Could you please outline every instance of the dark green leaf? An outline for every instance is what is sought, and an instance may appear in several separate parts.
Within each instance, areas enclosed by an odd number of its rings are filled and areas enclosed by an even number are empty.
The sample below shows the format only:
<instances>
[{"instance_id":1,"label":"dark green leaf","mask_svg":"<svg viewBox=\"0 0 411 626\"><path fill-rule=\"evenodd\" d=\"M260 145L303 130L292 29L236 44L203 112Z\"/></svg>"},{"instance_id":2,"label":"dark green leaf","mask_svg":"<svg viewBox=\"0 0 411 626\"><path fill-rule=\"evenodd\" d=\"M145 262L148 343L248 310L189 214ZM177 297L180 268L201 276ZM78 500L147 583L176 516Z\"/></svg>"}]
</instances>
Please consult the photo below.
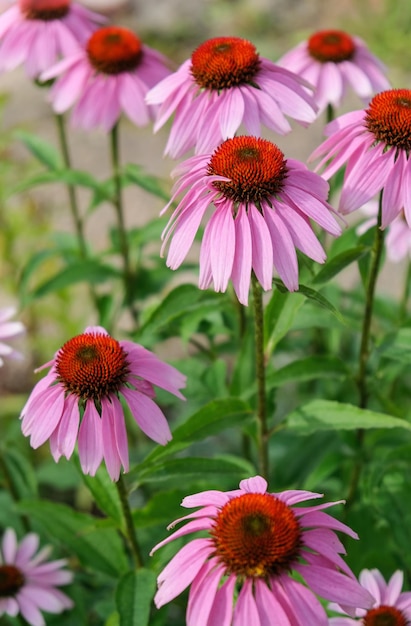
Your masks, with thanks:
<instances>
[{"instance_id":1,"label":"dark green leaf","mask_svg":"<svg viewBox=\"0 0 411 626\"><path fill-rule=\"evenodd\" d=\"M337 358L329 356L314 356L294 361L279 369L271 373L267 378L267 388L281 387L279 386L292 382L304 382L326 378L345 378L349 373L349 369L344 362Z\"/></svg>"},{"instance_id":2,"label":"dark green leaf","mask_svg":"<svg viewBox=\"0 0 411 626\"><path fill-rule=\"evenodd\" d=\"M81 477L93 496L96 504L98 508L116 523L117 527L121 528L123 524L123 514L119 494L114 482L110 478L105 467L99 469L94 477L84 474L81 469L78 462L76 464Z\"/></svg>"},{"instance_id":3,"label":"dark green leaf","mask_svg":"<svg viewBox=\"0 0 411 626\"><path fill-rule=\"evenodd\" d=\"M73 264L59 272L39 285L31 292L30 297L33 299L42 297L52 292L58 291L78 283L85 282L89 284L95 284L104 282L114 277L118 277L119 273L112 267L104 265L97 261L91 260L87 260Z\"/></svg>"},{"instance_id":4,"label":"dark green leaf","mask_svg":"<svg viewBox=\"0 0 411 626\"><path fill-rule=\"evenodd\" d=\"M246 460L235 457L230 457L226 456L223 458L209 458L189 457L178 459L169 459L152 465L138 473L137 471L137 479L140 483L153 482L172 479L173 478L183 479L188 477L202 478L212 476L232 475L236 477L244 478L250 475L254 472L254 467Z\"/></svg>"},{"instance_id":5,"label":"dark green leaf","mask_svg":"<svg viewBox=\"0 0 411 626\"><path fill-rule=\"evenodd\" d=\"M304 304L306 300L301 294L297 292L291 293L287 291L283 291L280 285L274 291L269 303L265 311L264 317L265 339L265 348L267 356L271 355L279 341L284 338L292 326L299 310Z\"/></svg>"},{"instance_id":6,"label":"dark green leaf","mask_svg":"<svg viewBox=\"0 0 411 626\"><path fill-rule=\"evenodd\" d=\"M326 283L348 266L355 261L359 259L369 252L369 248L362 246L358 246L356 247L341 253L327 261L311 282L315 285L318 285Z\"/></svg>"},{"instance_id":7,"label":"dark green leaf","mask_svg":"<svg viewBox=\"0 0 411 626\"><path fill-rule=\"evenodd\" d=\"M10 483L9 488L12 494L20 499L29 498L37 496L37 480L32 466L26 457L22 454L15 447L7 446L0 452L1 456L0 470L4 468L6 483Z\"/></svg>"},{"instance_id":8,"label":"dark green leaf","mask_svg":"<svg viewBox=\"0 0 411 626\"><path fill-rule=\"evenodd\" d=\"M146 569L140 569L136 571L130 571L121 578L116 589L116 603L119 616L119 626L149 626L150 610L156 587L156 576L153 571Z\"/></svg>"},{"instance_id":9,"label":"dark green leaf","mask_svg":"<svg viewBox=\"0 0 411 626\"><path fill-rule=\"evenodd\" d=\"M124 169L124 172L126 179L152 194L168 202L170 196L167 192L162 181L158 178L147 173L139 165L133 164L127 164Z\"/></svg>"}]
</instances>

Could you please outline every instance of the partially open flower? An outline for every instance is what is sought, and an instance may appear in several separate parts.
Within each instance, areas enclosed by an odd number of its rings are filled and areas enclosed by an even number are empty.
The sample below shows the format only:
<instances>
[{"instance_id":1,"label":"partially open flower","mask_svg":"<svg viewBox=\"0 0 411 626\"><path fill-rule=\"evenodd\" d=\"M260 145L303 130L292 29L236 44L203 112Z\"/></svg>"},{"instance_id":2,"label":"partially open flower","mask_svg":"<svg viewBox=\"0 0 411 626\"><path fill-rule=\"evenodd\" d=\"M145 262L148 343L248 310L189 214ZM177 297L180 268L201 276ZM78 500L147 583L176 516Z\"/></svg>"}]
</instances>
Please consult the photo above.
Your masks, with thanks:
<instances>
[{"instance_id":1,"label":"partially open flower","mask_svg":"<svg viewBox=\"0 0 411 626\"><path fill-rule=\"evenodd\" d=\"M89 39L85 47L77 50L42 75L41 81L59 77L51 89L50 97L54 110L58 113L62 113L74 105L72 120L73 125L89 130L98 127L107 132L116 124L123 111L136 126L145 126L154 116L154 108L145 104L145 96L148 90L170 73L166 59L158 52L144 45L134 33L126 28L115 26L108 26L95 31Z\"/></svg>"},{"instance_id":2,"label":"partially open flower","mask_svg":"<svg viewBox=\"0 0 411 626\"><path fill-rule=\"evenodd\" d=\"M0 367L4 364L3 357L13 359L19 359L23 358L20 352L17 351L8 345L8 341L25 333L25 327L20 321L8 321L15 315L15 311L14 307L7 307L0 310Z\"/></svg>"},{"instance_id":3,"label":"partially open flower","mask_svg":"<svg viewBox=\"0 0 411 626\"><path fill-rule=\"evenodd\" d=\"M239 490L227 492L207 491L183 498L182 506L201 508L173 522L171 528L182 521L189 521L169 537L156 545L152 552L177 538L199 531L206 532L205 537L192 539L173 558L158 577L159 588L155 598L156 607L160 607L169 602L190 586L187 610L187 626L241 625L266 626L273 624L284 626L326 626L328 622L325 612L315 594L330 600L343 602L348 607L369 608L374 601L370 593L361 587L340 555L346 553L335 532L337 530L357 539L353 530L322 511L336 502L304 507L294 505L322 496L306 491L285 491L281 493L267 493L267 482L261 477L257 476L241 481ZM301 576L306 585L293 574Z\"/></svg>"},{"instance_id":4,"label":"partially open flower","mask_svg":"<svg viewBox=\"0 0 411 626\"><path fill-rule=\"evenodd\" d=\"M90 35L99 25L105 22L105 18L77 3L70 0L16 0L10 8L0 15L0 71L9 71L24 63L28 77L38 78L40 74L52 66L61 58L74 52Z\"/></svg>"},{"instance_id":5,"label":"partially open flower","mask_svg":"<svg viewBox=\"0 0 411 626\"><path fill-rule=\"evenodd\" d=\"M103 327L87 327L84 333L71 339L58 351L53 360L42 367L52 367L47 375L35 386L21 414L23 435L30 435L32 447L37 448L49 439L52 455L57 462L61 456L71 458L77 438L80 461L84 473L94 475L104 458L111 480L118 480L121 466L128 472L129 466L127 436L121 397L126 401L133 416L143 432L154 441L164 445L172 438L166 418L153 399L155 395L154 385L164 389L182 399L179 389L185 386L185 376L141 346L129 341L118 341L111 337Z\"/></svg>"}]
</instances>

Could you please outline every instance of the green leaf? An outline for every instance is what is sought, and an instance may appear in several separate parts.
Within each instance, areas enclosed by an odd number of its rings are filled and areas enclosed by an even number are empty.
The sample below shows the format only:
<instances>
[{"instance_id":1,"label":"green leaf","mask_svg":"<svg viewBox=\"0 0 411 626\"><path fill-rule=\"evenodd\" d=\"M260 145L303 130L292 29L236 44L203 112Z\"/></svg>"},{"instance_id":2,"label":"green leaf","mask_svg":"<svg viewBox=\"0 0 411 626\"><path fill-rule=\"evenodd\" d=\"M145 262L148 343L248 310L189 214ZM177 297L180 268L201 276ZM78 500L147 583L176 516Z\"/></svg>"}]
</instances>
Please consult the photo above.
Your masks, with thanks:
<instances>
[{"instance_id":1,"label":"green leaf","mask_svg":"<svg viewBox=\"0 0 411 626\"><path fill-rule=\"evenodd\" d=\"M280 285L274 291L272 296L266 308L264 316L265 338L265 349L267 356L270 356L281 339L283 339L291 328L298 312L304 304L306 300L302 295L297 292L291 293L287 291L282 291Z\"/></svg>"},{"instance_id":2,"label":"green leaf","mask_svg":"<svg viewBox=\"0 0 411 626\"><path fill-rule=\"evenodd\" d=\"M130 571L121 578L116 589L116 604L120 619L119 626L148 626L149 622L151 605L156 589L156 574L152 571L144 568L136 571Z\"/></svg>"},{"instance_id":3,"label":"green leaf","mask_svg":"<svg viewBox=\"0 0 411 626\"><path fill-rule=\"evenodd\" d=\"M358 246L356 247L341 253L327 261L311 282L315 285L323 284L328 282L335 276L352 263L363 257L363 256L369 252L369 248L365 246Z\"/></svg>"},{"instance_id":4,"label":"green leaf","mask_svg":"<svg viewBox=\"0 0 411 626\"><path fill-rule=\"evenodd\" d=\"M95 284L104 282L114 277L119 277L119 272L110 266L104 265L97 261L93 260L85 260L71 265L70 265L42 283L33 290L29 296L32 299L43 297L48 294L68 287L78 283L85 282L89 284Z\"/></svg>"},{"instance_id":5,"label":"green leaf","mask_svg":"<svg viewBox=\"0 0 411 626\"><path fill-rule=\"evenodd\" d=\"M106 200L109 201L113 198L106 184L97 180L90 173L80 170L65 169L59 168L51 171L41 172L25 179L12 189L12 193L19 193L40 185L55 183L62 183L66 185L84 187L93 191L100 196L100 201Z\"/></svg>"},{"instance_id":6,"label":"green leaf","mask_svg":"<svg viewBox=\"0 0 411 626\"><path fill-rule=\"evenodd\" d=\"M236 477L244 478L252 474L255 470L252 464L241 458L224 456L224 458L220 457L208 458L190 457L166 460L152 465L147 468L137 472L137 480L141 483L154 482L176 478L180 479L195 478L202 478L212 476L232 475Z\"/></svg>"},{"instance_id":7,"label":"green leaf","mask_svg":"<svg viewBox=\"0 0 411 626\"><path fill-rule=\"evenodd\" d=\"M78 557L84 567L89 567L114 577L118 577L126 571L128 566L123 544L118 535L113 529L101 528L96 527L97 520L90 515L78 512L67 506L59 503L42 500L25 500L15 505L19 511L28 515L41 525L45 532L59 541Z\"/></svg>"},{"instance_id":8,"label":"green leaf","mask_svg":"<svg viewBox=\"0 0 411 626\"><path fill-rule=\"evenodd\" d=\"M345 324L345 320L341 314L328 299L319 292L311 288L301 284L299 286L299 292L309 299L323 308L329 311L343 324Z\"/></svg>"},{"instance_id":9,"label":"green leaf","mask_svg":"<svg viewBox=\"0 0 411 626\"><path fill-rule=\"evenodd\" d=\"M121 528L123 525L123 514L119 495L115 483L111 480L105 467L99 469L94 477L87 475L83 473L77 460L76 466L85 484L88 488L93 496L96 504L98 508L116 523L117 527Z\"/></svg>"},{"instance_id":10,"label":"green leaf","mask_svg":"<svg viewBox=\"0 0 411 626\"><path fill-rule=\"evenodd\" d=\"M288 428L297 431L301 434L305 435L314 433L323 430L346 430L382 428L380 429L400 428L411 430L411 423L407 421L386 414L364 409L348 404L325 400L313 400L298 408L288 415L286 419Z\"/></svg>"},{"instance_id":11,"label":"green leaf","mask_svg":"<svg viewBox=\"0 0 411 626\"><path fill-rule=\"evenodd\" d=\"M229 428L234 427L238 427L249 419L253 414L248 404L241 400L236 398L226 398L213 401L203 407L192 415L181 425L176 428L173 432L173 440L164 447L157 447L145 460L139 468L144 468L154 463L158 458L163 458L183 449L196 441L203 441L208 437L216 435Z\"/></svg>"},{"instance_id":12,"label":"green leaf","mask_svg":"<svg viewBox=\"0 0 411 626\"><path fill-rule=\"evenodd\" d=\"M170 194L164 189L163 183L160 179L145 172L144 171L141 166L134 164L127 164L124 169L125 178L151 194L156 196L168 202L170 198Z\"/></svg>"},{"instance_id":13,"label":"green leaf","mask_svg":"<svg viewBox=\"0 0 411 626\"><path fill-rule=\"evenodd\" d=\"M35 497L38 490L36 476L32 466L26 457L19 452L16 447L7 446L0 452L1 456L1 460L0 469L4 464L4 469L6 473L6 479L10 484L10 492L21 499Z\"/></svg>"},{"instance_id":14,"label":"green leaf","mask_svg":"<svg viewBox=\"0 0 411 626\"><path fill-rule=\"evenodd\" d=\"M51 170L55 170L61 167L62 162L59 152L50 144L44 140L39 138L38 135L32 134L26 131L19 130L14 133L17 139L23 142L32 155L36 157L39 161Z\"/></svg>"},{"instance_id":15,"label":"green leaf","mask_svg":"<svg viewBox=\"0 0 411 626\"><path fill-rule=\"evenodd\" d=\"M350 370L344 362L337 358L329 356L314 356L294 361L268 375L266 382L268 388L275 388L291 382L305 382L325 378L344 378L349 374Z\"/></svg>"},{"instance_id":16,"label":"green leaf","mask_svg":"<svg viewBox=\"0 0 411 626\"><path fill-rule=\"evenodd\" d=\"M411 328L406 327L401 329L397 332L386 336L379 348L378 352L385 357L409 365L411 358Z\"/></svg>"}]
</instances>

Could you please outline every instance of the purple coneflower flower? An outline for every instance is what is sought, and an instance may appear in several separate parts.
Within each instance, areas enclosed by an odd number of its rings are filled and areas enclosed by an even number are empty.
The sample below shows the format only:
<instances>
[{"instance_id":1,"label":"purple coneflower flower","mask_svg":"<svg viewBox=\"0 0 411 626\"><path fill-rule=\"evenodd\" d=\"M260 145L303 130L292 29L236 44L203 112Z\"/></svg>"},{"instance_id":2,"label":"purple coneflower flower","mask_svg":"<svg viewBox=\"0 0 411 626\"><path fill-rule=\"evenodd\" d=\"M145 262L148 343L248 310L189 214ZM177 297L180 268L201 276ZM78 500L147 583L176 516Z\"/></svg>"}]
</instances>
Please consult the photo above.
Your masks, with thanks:
<instances>
[{"instance_id":1,"label":"purple coneflower flower","mask_svg":"<svg viewBox=\"0 0 411 626\"><path fill-rule=\"evenodd\" d=\"M62 455L68 459L72 455L77 438L80 461L84 473L94 475L104 457L108 472L112 480L118 480L121 467L127 472L129 468L128 447L123 408L119 398L121 394L142 431L153 440L164 445L172 438L166 418L154 401L155 393L153 385L160 387L184 400L179 389L185 386L186 377L141 346L130 341L116 341L100 326L86 328L85 332L69 340L44 367L51 367L50 371L34 388L22 412L22 434L31 436L30 442L33 448L37 448L49 439L52 455L57 462Z\"/></svg>"},{"instance_id":2,"label":"purple coneflower flower","mask_svg":"<svg viewBox=\"0 0 411 626\"><path fill-rule=\"evenodd\" d=\"M21 64L25 65L26 72L30 78L37 78L43 72L52 66L61 58L75 51L79 44L85 41L98 26L106 21L103 17L70 0L17 0L10 8L0 15L0 71L6 71L14 69Z\"/></svg>"},{"instance_id":3,"label":"purple coneflower flower","mask_svg":"<svg viewBox=\"0 0 411 626\"><path fill-rule=\"evenodd\" d=\"M340 555L346 552L334 531L338 530L354 538L358 537L350 528L322 511L337 502L299 508L293 505L322 495L306 491L285 491L281 493L267 493L267 481L258 476L240 482L240 489L228 492L206 491L183 498L182 507L202 507L173 523L171 527L184 520L189 520L186 525L155 546L154 551L173 540L193 532L202 531L207 533L206 537L193 539L178 552L158 577L159 588L154 600L158 608L169 602L191 585L187 609L187 626L267 626L274 623L283 626L327 626L327 615L314 593L352 608L372 606L373 597L361 587ZM293 571L303 578L307 586L293 576Z\"/></svg>"},{"instance_id":4,"label":"purple coneflower flower","mask_svg":"<svg viewBox=\"0 0 411 626\"><path fill-rule=\"evenodd\" d=\"M344 608L338 605L332 604L330 608L345 616L329 618L329 626L359 626L360 624L364 626L406 626L411 623L411 592L405 592L401 593L403 582L403 573L400 571L396 571L387 583L378 569L369 570L365 569L360 573L359 581L363 588L369 592L374 598L374 604L368 611L363 608L358 608L355 612L356 618L348 617L345 608L345 602L341 603Z\"/></svg>"},{"instance_id":5,"label":"purple coneflower flower","mask_svg":"<svg viewBox=\"0 0 411 626\"><path fill-rule=\"evenodd\" d=\"M298 290L298 268L296 248L319 263L324 263L326 256L310 224L310 218L331 234L339 235L341 230L331 213L331 207L327 204L328 184L298 161L287 159L276 145L264 139L247 136L238 136L225 141L213 153L189 158L177 167L172 174L179 178L174 186L172 198L164 210L182 193L184 194L163 233L164 241L162 252L171 238L166 265L173 269L178 268L187 254L208 207L213 206L213 212L206 226L201 246L199 287L206 290L213 281L215 291L225 292L230 277L240 303L247 304L252 270L265 291L271 289L274 267L289 291Z\"/></svg>"},{"instance_id":6,"label":"purple coneflower flower","mask_svg":"<svg viewBox=\"0 0 411 626\"><path fill-rule=\"evenodd\" d=\"M79 48L41 76L41 81L59 77L50 91L50 97L54 110L61 114L75 104L71 119L73 125L88 130L99 127L108 133L117 122L123 111L136 126L144 126L154 117L154 110L144 102L147 91L170 73L165 57L158 52L142 44L139 38L132 31L115 25L101 28L93 33L84 48Z\"/></svg>"},{"instance_id":7,"label":"purple coneflower flower","mask_svg":"<svg viewBox=\"0 0 411 626\"><path fill-rule=\"evenodd\" d=\"M4 614L14 617L20 614L32 626L45 626L46 623L40 611L44 611L57 614L73 607L73 601L56 587L70 583L73 577L71 572L63 569L66 564L64 559L45 562L51 552L49 546L38 552L39 540L38 536L33 533L27 534L18 545L15 530L8 528L4 534L0 554L0 616Z\"/></svg>"},{"instance_id":8,"label":"purple coneflower flower","mask_svg":"<svg viewBox=\"0 0 411 626\"><path fill-rule=\"evenodd\" d=\"M409 158L411 146L411 90L405 89L383 91L374 97L366 110L354 111L339 117L326 126L326 134L330 136L310 155L310 160L322 158L317 169L325 165L325 169L322 175L327 180L340 168L346 164L346 168L340 200L339 209L343 214L349 213L364 205L382 190L382 229L391 223L403 209L407 223L411 226L411 162Z\"/></svg>"},{"instance_id":9,"label":"purple coneflower flower","mask_svg":"<svg viewBox=\"0 0 411 626\"><path fill-rule=\"evenodd\" d=\"M22 357L21 353L15 350L3 341L8 341L25 333L25 327L20 321L9 321L11 317L13 317L16 311L13 307L7 307L0 310L0 367L4 364L3 357L14 359L21 359Z\"/></svg>"},{"instance_id":10,"label":"purple coneflower flower","mask_svg":"<svg viewBox=\"0 0 411 626\"><path fill-rule=\"evenodd\" d=\"M278 64L294 72L305 79L315 87L314 98L321 112L325 109L327 105L340 106L342 100L345 95L347 86L350 86L359 97L367 101L377 92L388 89L390 85L385 75L386 71L384 65L368 49L364 42L359 38L338 30L325 30L314 33L307 41L302 42L278 60Z\"/></svg>"},{"instance_id":11,"label":"purple coneflower flower","mask_svg":"<svg viewBox=\"0 0 411 626\"><path fill-rule=\"evenodd\" d=\"M195 50L190 59L184 62L178 70L151 90L146 98L148 103L160 106L154 130L159 130L173 113L175 114L165 153L176 159L192 148L199 154L212 150L223 140L234 136L242 123L249 134L259 136L261 124L283 135L291 130L285 114L306 126L315 120L317 108L313 99L303 87L309 86L303 79L260 56L251 42L236 37L219 37L206 41Z\"/></svg>"}]
</instances>

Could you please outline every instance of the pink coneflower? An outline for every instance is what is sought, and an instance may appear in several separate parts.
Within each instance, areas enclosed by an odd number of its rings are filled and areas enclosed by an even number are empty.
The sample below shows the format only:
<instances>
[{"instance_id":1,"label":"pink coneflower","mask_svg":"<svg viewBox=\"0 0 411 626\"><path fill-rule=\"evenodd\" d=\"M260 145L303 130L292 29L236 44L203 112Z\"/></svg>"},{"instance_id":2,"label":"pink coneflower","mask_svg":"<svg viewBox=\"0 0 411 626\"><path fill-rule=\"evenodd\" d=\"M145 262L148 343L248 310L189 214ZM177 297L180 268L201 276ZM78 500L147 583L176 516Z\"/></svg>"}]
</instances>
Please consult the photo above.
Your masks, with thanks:
<instances>
[{"instance_id":1,"label":"pink coneflower","mask_svg":"<svg viewBox=\"0 0 411 626\"><path fill-rule=\"evenodd\" d=\"M335 611L344 615L344 617L335 617L329 619L329 626L357 626L360 624L364 626L406 626L411 623L411 592L405 592L401 593L403 582L403 573L397 570L387 583L378 569L369 570L365 569L360 573L359 581L363 588L369 592L374 598L374 603L372 608L367 611L362 608L358 608L355 613L356 619L349 617L344 609L339 606L334 604L329 607Z\"/></svg>"},{"instance_id":2,"label":"pink coneflower","mask_svg":"<svg viewBox=\"0 0 411 626\"><path fill-rule=\"evenodd\" d=\"M14 617L20 614L32 626L45 626L46 623L40 611L44 611L57 614L73 607L73 601L56 587L70 583L73 577L71 572L63 569L66 564L64 559L45 562L51 552L49 546L37 552L40 538L34 533L27 534L18 545L15 530L8 528L4 533L0 555L0 616L4 614Z\"/></svg>"},{"instance_id":3,"label":"pink coneflower","mask_svg":"<svg viewBox=\"0 0 411 626\"><path fill-rule=\"evenodd\" d=\"M328 617L314 593L349 607L371 607L373 600L372 596L360 586L341 556L346 551L334 532L338 530L354 538L358 537L351 529L321 510L338 503L329 503L301 508L293 505L322 496L308 491L285 491L281 493L267 493L267 482L261 477L257 476L240 482L240 489L228 492L208 491L185 497L181 506L202 508L172 523L171 527L184 520L190 520L186 525L155 546L153 551L179 537L198 531L206 531L207 537L193 539L178 552L158 577L159 588L154 600L158 608L169 602L191 585L187 609L187 626L212 626L217 623L226 626L266 626L273 623L283 626L326 626ZM293 571L304 579L308 587L293 577Z\"/></svg>"},{"instance_id":4,"label":"pink coneflower","mask_svg":"<svg viewBox=\"0 0 411 626\"><path fill-rule=\"evenodd\" d=\"M172 236L166 264L173 269L178 268L189 251L206 210L211 204L213 212L206 226L201 246L199 287L206 290L213 281L215 291L226 291L230 277L240 302L247 305L251 274L253 270L264 290L271 290L274 267L289 291L298 290L298 268L296 247L319 263L325 262L325 254L312 229L309 217L332 235L340 235L340 228L330 212L331 208L327 203L328 185L322 178L311 172L300 162L286 158L276 145L264 139L247 136L239 136L223 142L213 153L190 158L175 169L173 175L178 176L169 206L181 192L185 194L173 213L163 234L164 240L162 252Z\"/></svg>"},{"instance_id":5,"label":"pink coneflower","mask_svg":"<svg viewBox=\"0 0 411 626\"><path fill-rule=\"evenodd\" d=\"M179 389L185 386L185 376L141 346L130 341L115 341L103 327L87 327L84 333L69 340L44 367L51 367L50 371L34 388L22 412L22 430L24 435L30 435L32 448L37 448L49 438L52 455L57 462L62 455L68 458L72 455L77 437L80 462L84 473L94 475L104 458L111 480L118 480L121 464L126 472L129 468L128 449L123 407L120 401L120 394L128 405L131 412L142 431L153 440L164 445L172 438L166 418L154 401L155 393L153 384L184 400Z\"/></svg>"},{"instance_id":6,"label":"pink coneflower","mask_svg":"<svg viewBox=\"0 0 411 626\"><path fill-rule=\"evenodd\" d=\"M314 33L307 41L302 42L279 59L278 64L294 72L305 79L315 87L314 98L321 112L325 109L328 104L339 107L349 85L359 97L367 101L377 92L388 89L390 85L385 75L386 71L384 65L368 49L364 42L359 38L338 30L325 30Z\"/></svg>"},{"instance_id":7,"label":"pink coneflower","mask_svg":"<svg viewBox=\"0 0 411 626\"><path fill-rule=\"evenodd\" d=\"M85 41L99 24L106 22L105 18L70 0L18 0L0 16L0 71L6 71L11 70L24 63L28 77L35 78L56 63L60 58L72 53L77 49L79 44Z\"/></svg>"},{"instance_id":8,"label":"pink coneflower","mask_svg":"<svg viewBox=\"0 0 411 626\"><path fill-rule=\"evenodd\" d=\"M389 225L403 208L407 222L411 226L411 162L409 158L411 146L411 89L398 89L383 92L375 96L366 110L354 111L341 116L326 126L326 133L329 137L310 155L310 160L322 158L318 168L326 165L322 176L327 180L346 163L346 170L338 209L345 214L349 213L364 205L382 190L382 229Z\"/></svg>"},{"instance_id":9,"label":"pink coneflower","mask_svg":"<svg viewBox=\"0 0 411 626\"><path fill-rule=\"evenodd\" d=\"M87 130L99 127L106 131L112 130L123 111L136 126L145 126L154 117L154 109L146 104L144 99L148 90L170 73L165 57L158 52L142 44L139 38L131 31L123 27L109 26L95 31L89 39L85 48L80 49L40 76L42 81L62 75L51 88L50 96L54 110L58 113L62 113L76 103L72 115L72 124Z\"/></svg>"},{"instance_id":10,"label":"pink coneflower","mask_svg":"<svg viewBox=\"0 0 411 626\"><path fill-rule=\"evenodd\" d=\"M260 56L251 42L235 37L219 37L206 41L195 50L190 59L184 62L176 72L158 84L147 96L147 102L160 106L154 130L161 128L171 115L175 114L165 153L176 159L192 148L199 154L212 150L223 140L233 137L242 123L249 134L259 136L261 124L283 135L292 130L284 114L306 125L315 120L317 108L313 99L303 87L307 83L289 71Z\"/></svg>"},{"instance_id":11,"label":"pink coneflower","mask_svg":"<svg viewBox=\"0 0 411 626\"><path fill-rule=\"evenodd\" d=\"M3 341L8 341L25 333L25 327L20 321L9 321L16 313L15 307L7 307L0 310L0 368L4 363L3 357L14 359L21 359L22 357L21 353L15 350Z\"/></svg>"}]
</instances>

